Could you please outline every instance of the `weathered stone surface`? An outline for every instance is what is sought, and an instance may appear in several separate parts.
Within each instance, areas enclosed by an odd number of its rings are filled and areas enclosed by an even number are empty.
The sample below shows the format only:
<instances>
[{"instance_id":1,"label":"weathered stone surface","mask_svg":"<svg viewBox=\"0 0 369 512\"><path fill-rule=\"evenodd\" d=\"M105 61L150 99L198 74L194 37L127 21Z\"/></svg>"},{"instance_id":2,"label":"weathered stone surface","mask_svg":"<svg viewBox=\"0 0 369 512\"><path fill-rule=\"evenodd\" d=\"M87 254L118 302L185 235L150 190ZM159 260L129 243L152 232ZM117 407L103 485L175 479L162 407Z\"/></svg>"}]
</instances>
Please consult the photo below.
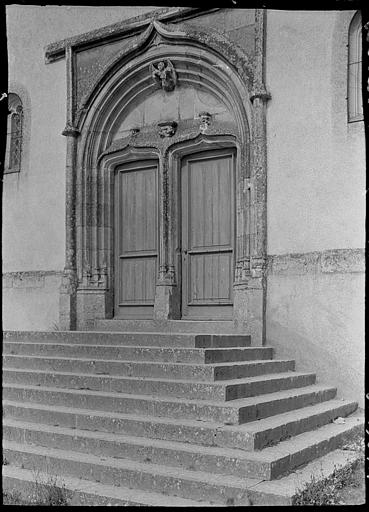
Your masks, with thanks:
<instances>
[{"instance_id":1,"label":"weathered stone surface","mask_svg":"<svg viewBox=\"0 0 369 512\"><path fill-rule=\"evenodd\" d=\"M93 481L64 475L58 481L56 486L62 490L70 501L70 506L157 506L180 507L200 507L205 506L210 507L213 505L206 502L187 499L144 491L110 485L106 485ZM3 490L11 492L15 490L20 491L22 496L27 500L37 489L34 479L34 472L30 470L5 466L3 468ZM41 482L48 482L50 477L49 473L37 472Z\"/></svg>"},{"instance_id":2,"label":"weathered stone surface","mask_svg":"<svg viewBox=\"0 0 369 512\"><path fill-rule=\"evenodd\" d=\"M66 343L109 345L119 345L123 346L130 345L180 347L206 348L237 347L249 346L251 342L250 335L237 335L195 334L156 332L121 332L111 333L107 332L65 331L3 331L3 339L7 341L55 343L57 342Z\"/></svg>"},{"instance_id":3,"label":"weathered stone surface","mask_svg":"<svg viewBox=\"0 0 369 512\"><path fill-rule=\"evenodd\" d=\"M328 250L319 252L287 254L283 255L272 255L268 257L268 273L272 274L297 275L320 273L356 273L365 271L365 249L338 249L336 250Z\"/></svg>"},{"instance_id":4,"label":"weathered stone surface","mask_svg":"<svg viewBox=\"0 0 369 512\"><path fill-rule=\"evenodd\" d=\"M295 411L241 425L223 425L211 422L201 422L185 419L181 420L168 418L153 418L113 412L72 409L61 406L51 406L34 403L18 404L5 399L4 406L4 417L37 424L76 428L83 430L115 433L169 441L179 441L193 445L213 446L242 449L247 451L260 450L271 444L274 445L288 438L328 424L334 418L340 416L344 417L355 410L356 404L352 402L332 401L315 405ZM350 428L356 424L361 428L362 422L359 417L359 421L348 423ZM276 451L280 448L278 444Z\"/></svg>"},{"instance_id":5,"label":"weathered stone surface","mask_svg":"<svg viewBox=\"0 0 369 512\"><path fill-rule=\"evenodd\" d=\"M177 398L175 402L172 397L149 397L145 395L139 395L99 391L66 389L51 387L32 386L20 384L4 384L3 390L4 398L11 400L20 400L59 405L66 402L74 407L105 411L128 412L134 414L160 416L183 419L185 418L221 422L225 424L241 424L307 406L334 398L337 391L333 388L318 386L309 386L296 390L286 390L264 395L260 397L252 397L223 402L199 400L187 400L183 398Z\"/></svg>"},{"instance_id":6,"label":"weathered stone surface","mask_svg":"<svg viewBox=\"0 0 369 512\"><path fill-rule=\"evenodd\" d=\"M222 505L289 504L293 495L280 486L290 471L340 447L348 435L362 430L363 420L360 415L351 415L358 405L354 402L335 400L336 389L315 384L315 374L294 372L294 360L273 360L271 347L249 347L250 338L242 335L185 334L90 332L11 333L5 333L3 383L4 455L10 466L7 483L22 486L22 479L16 480L10 468L35 469L45 471L51 463L54 474L71 479L70 487L75 489L75 500L85 499L92 504L105 503L113 486L120 490L122 503L155 504L158 496L163 493L162 504L189 505L200 501ZM95 496L79 491L74 484L75 476L96 484ZM173 362L182 357L202 360L197 362ZM339 416L346 418L343 424L331 424ZM144 360L119 361L122 356ZM205 362L230 358L233 362ZM259 359L240 362L239 357ZM15 349L26 354L11 354ZM26 488L30 483L25 473ZM144 500L137 499L140 491ZM172 362L160 360L170 357Z\"/></svg>"},{"instance_id":7,"label":"weathered stone surface","mask_svg":"<svg viewBox=\"0 0 369 512\"><path fill-rule=\"evenodd\" d=\"M94 365L90 365L90 373L80 374L65 372L45 371L45 368L37 369L37 360L33 359L31 369L17 369L13 367L3 369L3 383L13 383L57 387L75 389L84 389L139 394L145 394L163 396L172 396L197 399L224 400L228 401L282 390L307 386L315 382L315 374L299 374L292 376L280 374L273 378L261 377L214 382L198 382L179 380L175 381L167 379L141 378L114 376L109 375L109 365L107 365L107 371L105 375L101 374L93 375L95 370Z\"/></svg>"},{"instance_id":8,"label":"weathered stone surface","mask_svg":"<svg viewBox=\"0 0 369 512\"><path fill-rule=\"evenodd\" d=\"M189 333L226 334L233 334L237 333L234 327L234 322L225 320L208 322L198 321L174 320L124 320L113 319L109 320L96 320L89 331L105 331L140 332L144 331L151 332L182 333ZM240 334L249 335L248 330L239 331Z\"/></svg>"},{"instance_id":9,"label":"weathered stone surface","mask_svg":"<svg viewBox=\"0 0 369 512\"><path fill-rule=\"evenodd\" d=\"M139 347L129 346L105 345L91 345L60 343L48 343L42 344L34 342L6 342L3 347L5 353L16 355L26 354L55 355L75 357L88 357L100 359L106 358L110 359L130 361L148 361L180 363L203 363L210 364L214 363L247 361L256 360L267 360L272 358L272 349L268 347L221 348L178 348L143 346Z\"/></svg>"}]
</instances>

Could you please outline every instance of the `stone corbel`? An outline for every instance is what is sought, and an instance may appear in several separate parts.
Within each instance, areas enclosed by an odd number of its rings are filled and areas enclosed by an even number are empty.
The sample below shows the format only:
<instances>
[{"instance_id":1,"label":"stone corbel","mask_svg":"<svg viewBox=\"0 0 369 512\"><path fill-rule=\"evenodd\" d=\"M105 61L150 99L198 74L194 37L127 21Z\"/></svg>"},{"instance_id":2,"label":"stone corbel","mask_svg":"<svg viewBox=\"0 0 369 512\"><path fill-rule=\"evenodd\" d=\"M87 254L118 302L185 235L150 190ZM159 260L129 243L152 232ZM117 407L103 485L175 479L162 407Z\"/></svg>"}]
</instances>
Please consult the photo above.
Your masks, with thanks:
<instances>
[{"instance_id":1,"label":"stone corbel","mask_svg":"<svg viewBox=\"0 0 369 512\"><path fill-rule=\"evenodd\" d=\"M72 123L68 122L65 127L62 133L63 136L74 137L78 137L80 134L80 132Z\"/></svg>"},{"instance_id":2,"label":"stone corbel","mask_svg":"<svg viewBox=\"0 0 369 512\"><path fill-rule=\"evenodd\" d=\"M210 125L212 119L212 115L210 113L206 112L201 112L200 114L199 112L200 124L199 129L202 134L204 134L207 130Z\"/></svg>"},{"instance_id":3,"label":"stone corbel","mask_svg":"<svg viewBox=\"0 0 369 512\"><path fill-rule=\"evenodd\" d=\"M132 138L137 137L138 133L139 135L140 129L141 128L133 127L135 128L131 128L130 133L130 137Z\"/></svg>"},{"instance_id":4,"label":"stone corbel","mask_svg":"<svg viewBox=\"0 0 369 512\"><path fill-rule=\"evenodd\" d=\"M264 103L270 99L271 99L271 95L270 94L266 89L264 85L265 84L255 84L251 92L250 97L251 102L254 103L255 98L256 99L261 99L263 103Z\"/></svg>"},{"instance_id":5,"label":"stone corbel","mask_svg":"<svg viewBox=\"0 0 369 512\"><path fill-rule=\"evenodd\" d=\"M159 134L161 138L166 138L174 136L176 132L178 126L176 121L166 121L158 123L159 130Z\"/></svg>"}]
</instances>

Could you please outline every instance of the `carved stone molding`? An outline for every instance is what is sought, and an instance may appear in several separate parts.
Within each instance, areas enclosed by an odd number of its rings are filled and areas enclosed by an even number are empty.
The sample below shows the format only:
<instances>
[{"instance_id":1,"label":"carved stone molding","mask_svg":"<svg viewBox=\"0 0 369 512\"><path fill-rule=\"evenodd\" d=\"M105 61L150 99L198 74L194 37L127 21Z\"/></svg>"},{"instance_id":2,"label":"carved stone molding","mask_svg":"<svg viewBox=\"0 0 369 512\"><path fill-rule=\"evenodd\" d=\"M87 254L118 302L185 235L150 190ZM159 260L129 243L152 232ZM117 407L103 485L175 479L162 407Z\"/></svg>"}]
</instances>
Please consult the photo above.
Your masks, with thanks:
<instances>
[{"instance_id":1,"label":"carved stone molding","mask_svg":"<svg viewBox=\"0 0 369 512\"><path fill-rule=\"evenodd\" d=\"M51 270L47 271L30 271L8 272L2 274L3 288L12 288L16 289L27 288L44 288L46 284L46 280L54 278L61 280L63 275L63 271L54 271Z\"/></svg>"},{"instance_id":2,"label":"carved stone molding","mask_svg":"<svg viewBox=\"0 0 369 512\"><path fill-rule=\"evenodd\" d=\"M272 255L268 256L268 266L267 271L268 275L297 275L320 274L357 273L365 273L365 249L336 249L332 250L318 251L306 253L294 253L279 255Z\"/></svg>"},{"instance_id":3,"label":"carved stone molding","mask_svg":"<svg viewBox=\"0 0 369 512\"><path fill-rule=\"evenodd\" d=\"M193 61L202 64L197 75L200 76L200 70L204 65L198 57L199 49L203 49L207 46L219 55L224 55L225 61L214 63L213 72L227 80L229 86L232 82L229 75L235 70L242 81L237 86L246 86L249 96L253 82L253 69L248 57L242 50L224 36L213 31L202 28L201 30L186 23L171 25L165 25L154 19L151 24L128 45L106 62L99 72L95 76L94 81L76 106L76 121L85 116L81 105L88 106L93 100L96 93L101 90L101 85L114 72L120 67L122 71L125 63L133 59L137 60L138 50L147 47L156 47L153 43L155 34L159 34L165 42L166 46L175 44L178 49L180 42L184 45L191 41L191 47L195 41L198 49L193 55ZM147 68L147 61L145 61L141 73L146 76L154 91L157 86ZM185 86L187 76L182 81L181 72L181 65L176 55L176 74ZM164 55L152 61L156 63L175 59L170 55ZM188 48L186 55L186 63L191 56ZM229 88L224 94L224 98L228 97L230 92ZM133 67L129 66L130 74L135 72ZM226 75L222 70L226 63ZM125 79L129 81L129 76L124 73ZM186 67L182 70L186 72Z\"/></svg>"},{"instance_id":4,"label":"carved stone molding","mask_svg":"<svg viewBox=\"0 0 369 512\"><path fill-rule=\"evenodd\" d=\"M141 130L135 131L134 136L130 136L117 139L103 152L99 156L97 161L100 165L101 160L108 155L121 151L128 147L135 148L155 148L157 152L164 155L170 151L173 146L180 143L193 141L195 138L199 142L208 138L209 142L219 136L225 136L234 141L239 140L240 136L237 128L234 123L213 121L206 131L206 135L199 134L198 120L174 121L159 123L157 125L153 125ZM160 131L157 127L167 126L171 127L175 130L173 134L169 135L172 130L168 128L168 135L160 135Z\"/></svg>"},{"instance_id":5,"label":"carved stone molding","mask_svg":"<svg viewBox=\"0 0 369 512\"><path fill-rule=\"evenodd\" d=\"M119 37L123 38L130 34L141 31L151 23L153 19L163 22L177 22L196 16L198 12L204 13L204 8L180 7L168 8L158 9L106 26L75 36L49 44L45 49L45 62L50 63L58 60L64 58L66 48L70 46L76 49L89 45L94 46L98 43L102 44L111 42L111 38L114 42ZM219 10L219 8L206 9L207 12L213 12Z\"/></svg>"}]
</instances>

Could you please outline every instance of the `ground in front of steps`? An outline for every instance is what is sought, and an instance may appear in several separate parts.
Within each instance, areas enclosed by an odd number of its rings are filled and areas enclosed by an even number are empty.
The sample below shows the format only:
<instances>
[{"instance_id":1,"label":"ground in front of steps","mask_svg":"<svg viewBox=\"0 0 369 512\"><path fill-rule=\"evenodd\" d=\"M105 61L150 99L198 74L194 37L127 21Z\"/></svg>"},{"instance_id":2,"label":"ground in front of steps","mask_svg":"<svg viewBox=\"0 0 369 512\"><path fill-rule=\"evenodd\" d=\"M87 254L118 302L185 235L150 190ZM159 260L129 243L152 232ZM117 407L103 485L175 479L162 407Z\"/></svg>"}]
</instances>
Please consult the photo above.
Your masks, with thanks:
<instances>
[{"instance_id":1,"label":"ground in front of steps","mask_svg":"<svg viewBox=\"0 0 369 512\"><path fill-rule=\"evenodd\" d=\"M365 476L365 464L363 458L358 465L353 471L349 479L343 487L334 491L334 496L335 504L344 505L360 505L365 504L366 499ZM31 496L27 498L22 496L16 492L3 492L3 505L21 505L25 506L36 505ZM327 494L332 494L332 490L328 488L330 484L327 484ZM42 503L36 503L40 505ZM59 506L62 503L58 503Z\"/></svg>"},{"instance_id":2,"label":"ground in front of steps","mask_svg":"<svg viewBox=\"0 0 369 512\"><path fill-rule=\"evenodd\" d=\"M339 501L346 505L360 505L365 503L366 496L365 481L365 465L363 461L355 470L352 476L353 481L348 485L347 485L338 492L339 496Z\"/></svg>"}]
</instances>

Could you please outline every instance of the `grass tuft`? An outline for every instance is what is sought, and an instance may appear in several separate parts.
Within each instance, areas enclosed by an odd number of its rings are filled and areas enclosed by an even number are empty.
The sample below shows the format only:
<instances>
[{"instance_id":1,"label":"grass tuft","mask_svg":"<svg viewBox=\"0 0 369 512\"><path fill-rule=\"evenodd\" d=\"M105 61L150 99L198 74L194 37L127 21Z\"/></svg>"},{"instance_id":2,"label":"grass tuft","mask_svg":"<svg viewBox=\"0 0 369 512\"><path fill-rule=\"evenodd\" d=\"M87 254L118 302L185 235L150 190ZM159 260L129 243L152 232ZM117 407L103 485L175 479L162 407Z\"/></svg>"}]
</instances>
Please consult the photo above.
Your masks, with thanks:
<instances>
[{"instance_id":1,"label":"grass tuft","mask_svg":"<svg viewBox=\"0 0 369 512\"><path fill-rule=\"evenodd\" d=\"M56 476L51 476L44 482L39 480L38 476L36 476L34 484L34 491L28 496L24 498L18 490L3 491L3 505L39 506L69 506L71 497L70 492L65 488L65 484L59 483Z\"/></svg>"},{"instance_id":2,"label":"grass tuft","mask_svg":"<svg viewBox=\"0 0 369 512\"><path fill-rule=\"evenodd\" d=\"M358 453L358 457L352 462L344 466L336 467L333 472L329 477L319 476L312 475L310 481L294 496L292 505L299 506L313 505L317 506L334 505L341 505L345 504L340 491L349 488L359 488L362 484L362 470L365 465L364 448L365 442L363 434L361 432L347 439L340 449L354 451Z\"/></svg>"}]
</instances>

